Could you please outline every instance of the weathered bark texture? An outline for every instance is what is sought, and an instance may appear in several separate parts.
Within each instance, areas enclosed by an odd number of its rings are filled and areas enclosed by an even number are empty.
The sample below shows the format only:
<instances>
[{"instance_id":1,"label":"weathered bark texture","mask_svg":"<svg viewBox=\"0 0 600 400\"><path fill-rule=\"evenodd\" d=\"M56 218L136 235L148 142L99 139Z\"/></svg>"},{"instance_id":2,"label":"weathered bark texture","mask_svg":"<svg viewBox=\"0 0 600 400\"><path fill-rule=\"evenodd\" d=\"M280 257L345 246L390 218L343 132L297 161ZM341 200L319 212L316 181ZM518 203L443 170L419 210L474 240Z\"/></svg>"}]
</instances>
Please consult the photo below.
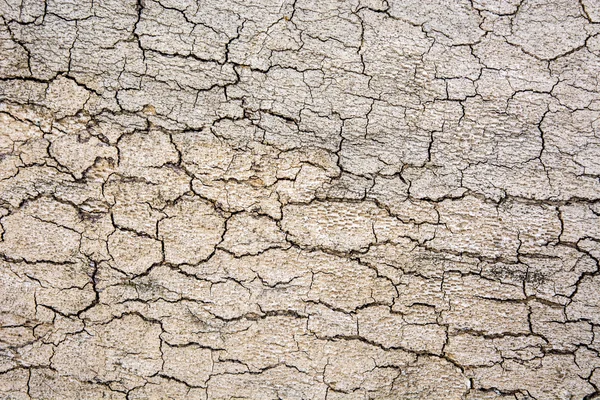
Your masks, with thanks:
<instances>
[{"instance_id":1,"label":"weathered bark texture","mask_svg":"<svg viewBox=\"0 0 600 400\"><path fill-rule=\"evenodd\" d=\"M600 2L593 0L0 0L0 399L324 399L333 400L392 399L539 400L600 398Z\"/></svg>"}]
</instances>

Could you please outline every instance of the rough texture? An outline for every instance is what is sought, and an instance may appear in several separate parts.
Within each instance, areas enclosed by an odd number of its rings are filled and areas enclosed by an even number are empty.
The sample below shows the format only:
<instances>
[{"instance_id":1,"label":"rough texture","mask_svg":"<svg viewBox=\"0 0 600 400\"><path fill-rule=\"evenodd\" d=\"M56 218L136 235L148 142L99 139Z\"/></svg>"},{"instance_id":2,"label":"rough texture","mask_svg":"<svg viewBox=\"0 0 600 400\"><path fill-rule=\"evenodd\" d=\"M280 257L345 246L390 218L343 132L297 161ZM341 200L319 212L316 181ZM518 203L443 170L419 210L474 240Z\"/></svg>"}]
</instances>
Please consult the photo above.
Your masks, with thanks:
<instances>
[{"instance_id":1,"label":"rough texture","mask_svg":"<svg viewBox=\"0 0 600 400\"><path fill-rule=\"evenodd\" d=\"M535 400L600 398L600 3L595 0L249 0L1 0L0 5L0 399L317 399L340 400L391 399Z\"/></svg>"}]
</instances>

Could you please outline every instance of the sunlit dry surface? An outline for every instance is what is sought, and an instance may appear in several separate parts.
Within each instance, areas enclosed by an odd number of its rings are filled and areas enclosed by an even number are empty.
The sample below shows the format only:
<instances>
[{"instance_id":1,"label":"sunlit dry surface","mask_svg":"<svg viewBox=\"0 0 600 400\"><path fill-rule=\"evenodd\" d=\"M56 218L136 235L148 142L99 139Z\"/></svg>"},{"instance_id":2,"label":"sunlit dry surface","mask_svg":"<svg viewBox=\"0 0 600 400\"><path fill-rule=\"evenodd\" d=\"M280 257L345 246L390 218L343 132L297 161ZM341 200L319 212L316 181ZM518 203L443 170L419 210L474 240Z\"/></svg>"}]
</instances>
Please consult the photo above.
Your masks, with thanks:
<instances>
[{"instance_id":1,"label":"sunlit dry surface","mask_svg":"<svg viewBox=\"0 0 600 400\"><path fill-rule=\"evenodd\" d=\"M138 0L0 0L0 399L149 399L364 400L368 399L575 400L600 398L600 1L591 0Z\"/></svg>"}]
</instances>

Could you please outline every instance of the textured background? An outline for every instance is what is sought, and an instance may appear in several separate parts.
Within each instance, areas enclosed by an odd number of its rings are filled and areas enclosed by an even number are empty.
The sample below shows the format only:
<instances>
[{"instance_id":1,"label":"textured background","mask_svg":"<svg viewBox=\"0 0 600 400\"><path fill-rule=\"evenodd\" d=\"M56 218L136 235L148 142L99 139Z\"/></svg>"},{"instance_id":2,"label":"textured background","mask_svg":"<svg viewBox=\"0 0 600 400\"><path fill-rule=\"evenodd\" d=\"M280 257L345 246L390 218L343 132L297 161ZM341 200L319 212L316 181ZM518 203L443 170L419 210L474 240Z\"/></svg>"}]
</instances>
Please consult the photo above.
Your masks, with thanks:
<instances>
[{"instance_id":1,"label":"textured background","mask_svg":"<svg viewBox=\"0 0 600 400\"><path fill-rule=\"evenodd\" d=\"M589 399L600 398L600 3L596 0L415 0L397 1L251 0L0 0L0 399L507 399Z\"/></svg>"}]
</instances>

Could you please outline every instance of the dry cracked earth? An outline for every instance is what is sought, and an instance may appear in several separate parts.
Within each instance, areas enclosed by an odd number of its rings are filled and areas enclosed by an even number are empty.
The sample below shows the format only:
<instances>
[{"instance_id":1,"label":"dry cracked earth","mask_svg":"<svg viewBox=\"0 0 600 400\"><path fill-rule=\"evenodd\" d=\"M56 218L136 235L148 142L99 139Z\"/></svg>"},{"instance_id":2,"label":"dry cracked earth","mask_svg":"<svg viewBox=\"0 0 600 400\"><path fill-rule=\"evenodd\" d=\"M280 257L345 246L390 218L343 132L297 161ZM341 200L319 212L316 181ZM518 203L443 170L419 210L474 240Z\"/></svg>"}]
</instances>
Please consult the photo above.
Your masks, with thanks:
<instances>
[{"instance_id":1,"label":"dry cracked earth","mask_svg":"<svg viewBox=\"0 0 600 400\"><path fill-rule=\"evenodd\" d=\"M542 400L600 398L600 5L597 0L330 0L0 0L0 399L317 399L340 400L389 399Z\"/></svg>"}]
</instances>

